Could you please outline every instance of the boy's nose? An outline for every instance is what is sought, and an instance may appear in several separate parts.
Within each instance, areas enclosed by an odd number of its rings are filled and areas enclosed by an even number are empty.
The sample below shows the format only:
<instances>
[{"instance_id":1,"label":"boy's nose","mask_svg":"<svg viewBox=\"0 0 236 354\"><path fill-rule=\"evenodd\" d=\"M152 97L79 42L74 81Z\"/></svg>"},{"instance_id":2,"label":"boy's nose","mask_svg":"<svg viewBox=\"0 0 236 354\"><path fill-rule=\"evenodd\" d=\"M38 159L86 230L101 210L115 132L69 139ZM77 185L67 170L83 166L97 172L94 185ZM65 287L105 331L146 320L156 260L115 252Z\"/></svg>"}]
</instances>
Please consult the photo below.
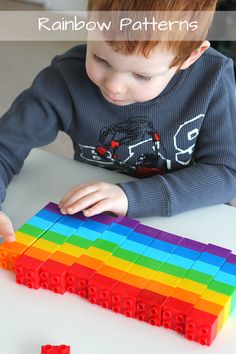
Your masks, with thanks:
<instances>
[{"instance_id":1,"label":"boy's nose","mask_svg":"<svg viewBox=\"0 0 236 354\"><path fill-rule=\"evenodd\" d=\"M107 92L112 95L116 96L120 96L126 93L126 86L123 79L119 77L114 75L107 78L106 79L104 83L104 87Z\"/></svg>"}]
</instances>

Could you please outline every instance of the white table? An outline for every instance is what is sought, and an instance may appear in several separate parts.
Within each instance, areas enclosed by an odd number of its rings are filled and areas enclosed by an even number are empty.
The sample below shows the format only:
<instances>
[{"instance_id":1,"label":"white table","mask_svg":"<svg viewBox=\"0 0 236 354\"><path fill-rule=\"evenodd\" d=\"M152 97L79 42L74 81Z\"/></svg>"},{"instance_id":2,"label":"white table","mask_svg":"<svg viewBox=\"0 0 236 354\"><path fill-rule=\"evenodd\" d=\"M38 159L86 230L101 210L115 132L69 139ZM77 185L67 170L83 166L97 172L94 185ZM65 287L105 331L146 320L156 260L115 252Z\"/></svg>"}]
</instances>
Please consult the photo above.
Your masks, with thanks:
<instances>
[{"instance_id":1,"label":"white table","mask_svg":"<svg viewBox=\"0 0 236 354\"><path fill-rule=\"evenodd\" d=\"M231 318L219 334L211 347L204 347L194 342L190 342L174 332L161 327L154 327L146 323L135 320L91 304L87 300L68 293L60 295L41 289L35 291L16 284L14 280L14 274L8 271L0 270L0 283L1 317L0 332L0 353L7 354L40 354L41 345L49 343L56 345L63 343L71 345L71 354L142 354L146 352L152 354L219 353L235 354L236 312ZM37 149L32 151L19 175L15 176L8 189L7 197L2 209L10 216L17 229L49 201L57 202L66 191L75 185L89 180L100 179L112 182L127 181L132 178L120 174L70 160ZM231 249L236 253L236 208L224 205L197 210L169 218L158 217L140 219L143 223L184 236L204 242L214 243Z\"/></svg>"}]
</instances>

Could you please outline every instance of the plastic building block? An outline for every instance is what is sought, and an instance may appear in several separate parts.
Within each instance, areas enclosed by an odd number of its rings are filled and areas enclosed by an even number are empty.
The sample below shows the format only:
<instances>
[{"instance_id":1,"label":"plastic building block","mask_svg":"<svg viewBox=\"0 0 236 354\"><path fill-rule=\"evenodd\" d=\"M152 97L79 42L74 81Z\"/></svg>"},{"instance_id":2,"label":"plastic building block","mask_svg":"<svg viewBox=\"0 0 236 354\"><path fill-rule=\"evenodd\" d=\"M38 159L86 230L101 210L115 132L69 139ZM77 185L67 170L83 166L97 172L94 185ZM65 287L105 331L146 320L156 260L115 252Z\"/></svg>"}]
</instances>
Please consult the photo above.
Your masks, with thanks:
<instances>
[{"instance_id":1,"label":"plastic building block","mask_svg":"<svg viewBox=\"0 0 236 354\"><path fill-rule=\"evenodd\" d=\"M218 319L217 316L202 311L197 309L192 309L188 315L186 321L186 329L185 336L188 340L192 340L197 342L203 345L210 345L214 339L217 333L217 323Z\"/></svg>"},{"instance_id":2,"label":"plastic building block","mask_svg":"<svg viewBox=\"0 0 236 354\"><path fill-rule=\"evenodd\" d=\"M58 346L53 346L49 344L48 344L41 347L41 354L70 354L70 346L68 346L64 344L62 344Z\"/></svg>"},{"instance_id":3,"label":"plastic building block","mask_svg":"<svg viewBox=\"0 0 236 354\"><path fill-rule=\"evenodd\" d=\"M196 241L143 225L138 221L123 217L116 217L105 214L97 215L86 219L82 213L71 215L61 215L58 206L50 202L17 231L17 241L12 244L3 243L0 247L0 267L15 270L17 283L36 289L40 287L62 294L67 291L88 299L92 303L150 324L172 329L187 338L203 345L210 345L226 322L236 306L236 255L231 254L230 250L211 244L206 245ZM70 349L65 345L58 346L44 345L40 354L68 354Z\"/></svg>"}]
</instances>

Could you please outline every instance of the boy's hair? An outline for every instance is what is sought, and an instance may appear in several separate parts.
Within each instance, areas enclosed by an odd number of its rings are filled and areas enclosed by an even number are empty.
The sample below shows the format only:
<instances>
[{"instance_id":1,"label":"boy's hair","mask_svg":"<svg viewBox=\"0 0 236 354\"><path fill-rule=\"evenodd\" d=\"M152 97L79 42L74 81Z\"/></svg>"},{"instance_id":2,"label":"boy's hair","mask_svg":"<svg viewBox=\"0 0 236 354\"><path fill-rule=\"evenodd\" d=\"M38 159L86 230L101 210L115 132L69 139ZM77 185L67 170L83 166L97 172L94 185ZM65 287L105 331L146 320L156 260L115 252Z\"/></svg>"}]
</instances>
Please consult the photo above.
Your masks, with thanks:
<instances>
[{"instance_id":1,"label":"boy's hair","mask_svg":"<svg viewBox=\"0 0 236 354\"><path fill-rule=\"evenodd\" d=\"M120 11L129 13L133 11L137 12L148 11L153 13L174 11L179 12L188 12L193 13L204 11L212 13L211 17L212 17L216 7L217 0L116 0L88 0L88 11L99 11L108 12L112 11L116 12ZM161 42L157 40L149 40L138 41L130 40L119 41L107 40L107 43L116 51L125 55L140 54L147 58L154 48L161 44ZM172 41L170 40L165 42L165 48L170 50L176 55L170 67L176 66L180 67L191 54L195 50L199 48L203 41L198 39L194 40L179 40ZM201 28L201 38L206 38L212 19L210 18L204 21L203 28Z\"/></svg>"}]
</instances>

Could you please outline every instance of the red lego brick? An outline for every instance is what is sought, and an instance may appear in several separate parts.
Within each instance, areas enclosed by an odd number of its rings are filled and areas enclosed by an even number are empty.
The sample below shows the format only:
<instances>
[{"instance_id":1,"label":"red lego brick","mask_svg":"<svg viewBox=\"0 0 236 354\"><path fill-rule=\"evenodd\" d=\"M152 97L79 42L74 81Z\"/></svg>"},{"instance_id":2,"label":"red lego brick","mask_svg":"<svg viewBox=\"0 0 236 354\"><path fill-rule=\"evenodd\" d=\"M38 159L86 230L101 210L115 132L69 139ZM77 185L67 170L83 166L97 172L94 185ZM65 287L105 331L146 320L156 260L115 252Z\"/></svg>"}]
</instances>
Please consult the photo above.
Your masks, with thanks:
<instances>
[{"instance_id":1,"label":"red lego brick","mask_svg":"<svg viewBox=\"0 0 236 354\"><path fill-rule=\"evenodd\" d=\"M74 263L68 270L66 280L67 284L66 285L67 291L77 294L82 297L88 297L88 279L94 274L95 270L84 266L77 263Z\"/></svg>"},{"instance_id":2,"label":"red lego brick","mask_svg":"<svg viewBox=\"0 0 236 354\"><path fill-rule=\"evenodd\" d=\"M105 308L109 308L110 309L112 304L111 299L112 291L114 287L117 283L117 281L118 280L107 277L98 273L95 273L88 281L88 299L91 303L100 305L101 306Z\"/></svg>"},{"instance_id":3,"label":"red lego brick","mask_svg":"<svg viewBox=\"0 0 236 354\"><path fill-rule=\"evenodd\" d=\"M192 340L197 342L203 345L207 345L210 346L217 334L217 329L218 317L212 314L193 308L189 313L186 318L185 336L188 340Z\"/></svg>"},{"instance_id":4,"label":"red lego brick","mask_svg":"<svg viewBox=\"0 0 236 354\"><path fill-rule=\"evenodd\" d=\"M111 309L115 312L121 313L128 317L130 317L135 318L136 314L136 301L137 297L140 292L140 288L135 287L127 284L125 283L119 282L115 287L112 292L112 298L111 296L112 302L111 306L112 305Z\"/></svg>"},{"instance_id":5,"label":"red lego brick","mask_svg":"<svg viewBox=\"0 0 236 354\"><path fill-rule=\"evenodd\" d=\"M163 307L162 324L165 328L174 330L180 334L184 334L185 333L185 329L186 317L189 312L193 307L193 304L171 297L169 297L166 301Z\"/></svg>"},{"instance_id":6,"label":"red lego brick","mask_svg":"<svg viewBox=\"0 0 236 354\"><path fill-rule=\"evenodd\" d=\"M58 346L53 346L49 344L48 344L41 347L41 354L70 354L70 346L69 346L62 344Z\"/></svg>"},{"instance_id":7,"label":"red lego brick","mask_svg":"<svg viewBox=\"0 0 236 354\"><path fill-rule=\"evenodd\" d=\"M150 323L152 325L159 326L161 325L162 315L162 309L165 302L167 298L166 296L156 293L153 292L146 289L142 289L138 295L137 297L136 312L136 318L143 321Z\"/></svg>"},{"instance_id":8,"label":"red lego brick","mask_svg":"<svg viewBox=\"0 0 236 354\"><path fill-rule=\"evenodd\" d=\"M60 263L50 259L48 259L42 266L40 270L40 286L45 289L51 290L56 293L64 294L66 290L66 279L68 267L67 265Z\"/></svg>"},{"instance_id":9,"label":"red lego brick","mask_svg":"<svg viewBox=\"0 0 236 354\"><path fill-rule=\"evenodd\" d=\"M19 284L25 285L29 287L30 288L38 289L40 287L40 283L39 270L43 262L39 260L25 255L21 255L17 260L15 265L16 281Z\"/></svg>"}]
</instances>

